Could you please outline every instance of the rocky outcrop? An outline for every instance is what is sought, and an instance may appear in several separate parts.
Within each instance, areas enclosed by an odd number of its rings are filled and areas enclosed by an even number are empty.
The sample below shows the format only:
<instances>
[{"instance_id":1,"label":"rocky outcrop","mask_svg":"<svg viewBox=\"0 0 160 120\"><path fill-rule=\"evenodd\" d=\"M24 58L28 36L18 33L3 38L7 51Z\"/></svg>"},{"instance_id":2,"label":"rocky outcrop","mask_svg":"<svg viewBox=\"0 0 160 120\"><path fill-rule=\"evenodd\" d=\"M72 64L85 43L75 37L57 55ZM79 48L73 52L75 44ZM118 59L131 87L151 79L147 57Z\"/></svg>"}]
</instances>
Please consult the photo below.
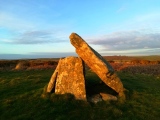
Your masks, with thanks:
<instances>
[{"instance_id":1,"label":"rocky outcrop","mask_svg":"<svg viewBox=\"0 0 160 120\"><path fill-rule=\"evenodd\" d=\"M77 53L79 57L81 57L84 61L92 70L93 71L100 77L103 82L118 93L120 97L125 97L124 92L124 90L123 85L121 81L115 73L114 70L110 64L97 52L86 43L80 36L75 33L72 33L70 36L70 41L72 45L76 48L76 53Z\"/></svg>"},{"instance_id":2,"label":"rocky outcrop","mask_svg":"<svg viewBox=\"0 0 160 120\"><path fill-rule=\"evenodd\" d=\"M18 63L15 68L15 70L22 70L27 69L28 66L29 68L29 62L25 61L22 61L18 62Z\"/></svg>"},{"instance_id":3,"label":"rocky outcrop","mask_svg":"<svg viewBox=\"0 0 160 120\"><path fill-rule=\"evenodd\" d=\"M67 57L65 58L60 60L57 67L52 76L49 83L47 88L47 92L49 92L53 91L57 94L61 94L70 93L74 95L76 99L86 100L85 80L84 75L84 67L82 59L77 57Z\"/></svg>"}]
</instances>

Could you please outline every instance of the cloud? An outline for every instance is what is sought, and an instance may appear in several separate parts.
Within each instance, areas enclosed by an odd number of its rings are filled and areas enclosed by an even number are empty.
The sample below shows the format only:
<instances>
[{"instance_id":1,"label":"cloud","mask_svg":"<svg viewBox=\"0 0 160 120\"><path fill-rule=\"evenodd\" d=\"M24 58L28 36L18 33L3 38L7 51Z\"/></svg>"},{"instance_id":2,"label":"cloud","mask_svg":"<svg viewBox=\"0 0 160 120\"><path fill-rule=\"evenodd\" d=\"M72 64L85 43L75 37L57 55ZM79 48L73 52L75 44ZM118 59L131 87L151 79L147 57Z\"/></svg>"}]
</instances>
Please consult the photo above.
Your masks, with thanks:
<instances>
[{"instance_id":1,"label":"cloud","mask_svg":"<svg viewBox=\"0 0 160 120\"><path fill-rule=\"evenodd\" d=\"M27 30L35 28L35 26L31 23L25 20L21 19L21 18L9 13L5 12L2 12L1 10L0 15L0 27L2 28L6 28L12 30L22 30L23 32L23 29Z\"/></svg>"},{"instance_id":2,"label":"cloud","mask_svg":"<svg viewBox=\"0 0 160 120\"><path fill-rule=\"evenodd\" d=\"M122 31L118 32L115 32L101 36L94 38L92 38L88 39L89 43L94 45L98 45L102 46L101 50L102 52L107 51L122 51L133 50L131 51L138 49L153 49L160 48L160 33L145 33L138 31Z\"/></svg>"},{"instance_id":3,"label":"cloud","mask_svg":"<svg viewBox=\"0 0 160 120\"><path fill-rule=\"evenodd\" d=\"M126 6L122 6L115 12L120 13L126 10L128 8Z\"/></svg>"},{"instance_id":4,"label":"cloud","mask_svg":"<svg viewBox=\"0 0 160 120\"><path fill-rule=\"evenodd\" d=\"M27 21L22 18L18 17L16 17L16 15L1 11L0 14L0 29L3 29L1 30L6 31L5 36L8 36L6 37L0 37L0 42L10 44L35 44L50 43L54 43L65 42L67 38L68 40L68 35L70 31L69 26L65 24L61 25L57 25L51 24L53 25L47 24L47 25L39 22L38 20L37 23Z\"/></svg>"},{"instance_id":5,"label":"cloud","mask_svg":"<svg viewBox=\"0 0 160 120\"><path fill-rule=\"evenodd\" d=\"M145 14L137 15L120 23L113 25L113 24L106 26L102 26L104 27L100 29L103 30L103 35L98 35L95 37L89 38L88 40L90 44L96 45L101 47L100 52L102 53L125 54L150 54L160 54L159 50L160 46L160 27L159 23L160 19L160 14L157 12L153 12Z\"/></svg>"},{"instance_id":6,"label":"cloud","mask_svg":"<svg viewBox=\"0 0 160 120\"><path fill-rule=\"evenodd\" d=\"M17 44L35 44L50 43L54 43L65 42L65 36L62 36L65 34L59 35L58 36L58 32L51 32L48 30L37 30L33 31L27 31L18 35L18 36L11 41L10 42L10 43Z\"/></svg>"},{"instance_id":7,"label":"cloud","mask_svg":"<svg viewBox=\"0 0 160 120\"><path fill-rule=\"evenodd\" d=\"M66 33L62 30L63 31L59 30L31 30L27 31L18 31L14 32L16 33L15 35L8 38L5 38L1 37L0 40L2 43L9 44L24 44L22 45L31 44L41 44L56 43L66 42L68 38Z\"/></svg>"},{"instance_id":8,"label":"cloud","mask_svg":"<svg viewBox=\"0 0 160 120\"><path fill-rule=\"evenodd\" d=\"M141 49L129 50L125 51L127 50L112 51L109 51L101 52L101 55L105 56L108 55L126 55L130 56L141 55L141 56L148 55L146 56L151 55L160 55L159 52L160 54L160 48L157 48L153 49Z\"/></svg>"}]
</instances>

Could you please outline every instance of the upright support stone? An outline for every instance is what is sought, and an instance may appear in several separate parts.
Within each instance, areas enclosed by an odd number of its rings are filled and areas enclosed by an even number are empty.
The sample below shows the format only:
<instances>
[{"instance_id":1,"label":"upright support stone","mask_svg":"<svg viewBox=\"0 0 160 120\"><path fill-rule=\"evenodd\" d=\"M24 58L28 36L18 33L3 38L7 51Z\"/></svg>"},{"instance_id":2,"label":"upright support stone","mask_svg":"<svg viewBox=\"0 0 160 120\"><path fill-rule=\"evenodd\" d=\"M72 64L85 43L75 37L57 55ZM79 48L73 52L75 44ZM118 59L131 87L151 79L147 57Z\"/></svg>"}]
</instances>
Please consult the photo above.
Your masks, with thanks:
<instances>
[{"instance_id":1,"label":"upright support stone","mask_svg":"<svg viewBox=\"0 0 160 120\"><path fill-rule=\"evenodd\" d=\"M61 64L62 59L60 59L56 68L53 74L54 75L52 75L47 88L47 92L52 92L55 88L56 81L59 69L59 67Z\"/></svg>"},{"instance_id":2,"label":"upright support stone","mask_svg":"<svg viewBox=\"0 0 160 120\"><path fill-rule=\"evenodd\" d=\"M114 71L114 70L110 64L97 52L86 43L78 34L74 33L73 32L70 36L70 41L72 45L76 48L76 52L92 70L100 77L103 82L114 90L118 93L119 93L119 96L124 97L124 90L123 85L121 81L117 76Z\"/></svg>"},{"instance_id":3,"label":"upright support stone","mask_svg":"<svg viewBox=\"0 0 160 120\"><path fill-rule=\"evenodd\" d=\"M55 89L55 93L60 94L70 93L74 95L76 99L86 100L85 80L84 77L84 67L82 59L77 57L67 57L65 58L60 60L56 69L52 76L48 85L47 92L50 92Z\"/></svg>"}]
</instances>

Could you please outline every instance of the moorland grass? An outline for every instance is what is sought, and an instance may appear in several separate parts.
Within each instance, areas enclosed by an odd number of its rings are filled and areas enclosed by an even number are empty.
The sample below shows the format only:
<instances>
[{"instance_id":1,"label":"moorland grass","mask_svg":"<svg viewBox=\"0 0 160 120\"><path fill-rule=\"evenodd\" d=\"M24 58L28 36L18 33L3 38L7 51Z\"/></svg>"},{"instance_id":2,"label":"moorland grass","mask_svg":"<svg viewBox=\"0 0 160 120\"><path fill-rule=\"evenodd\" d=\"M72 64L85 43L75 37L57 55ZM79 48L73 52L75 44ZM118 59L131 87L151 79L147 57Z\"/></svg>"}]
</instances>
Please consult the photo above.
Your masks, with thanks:
<instances>
[{"instance_id":1,"label":"moorland grass","mask_svg":"<svg viewBox=\"0 0 160 120\"><path fill-rule=\"evenodd\" d=\"M58 95L52 94L48 94L44 93L46 87L45 87L48 83L53 72L52 68L47 70L39 70L17 71L0 71L0 120L17 120L21 119L26 120L30 119L41 120L114 120L112 119L121 120L159 120L160 116L160 78L157 76L141 74L135 74L120 72L118 74L122 81L125 87L128 91L126 100L123 104L119 101L115 102L107 102L103 101L96 104L92 104L85 101L75 100L74 96L70 94ZM89 88L96 88L96 84L100 82L98 77L92 72L88 71L86 75L86 83Z\"/></svg>"}]
</instances>

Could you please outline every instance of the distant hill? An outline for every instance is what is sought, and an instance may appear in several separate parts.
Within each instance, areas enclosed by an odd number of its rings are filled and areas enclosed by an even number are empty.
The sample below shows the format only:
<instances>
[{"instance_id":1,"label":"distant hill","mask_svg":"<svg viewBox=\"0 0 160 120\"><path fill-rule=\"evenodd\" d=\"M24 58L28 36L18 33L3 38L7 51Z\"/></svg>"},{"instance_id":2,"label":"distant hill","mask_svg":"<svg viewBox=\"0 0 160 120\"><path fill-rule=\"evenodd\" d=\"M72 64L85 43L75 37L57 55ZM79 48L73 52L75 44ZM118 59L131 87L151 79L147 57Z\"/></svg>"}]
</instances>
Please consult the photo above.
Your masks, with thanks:
<instances>
[{"instance_id":1,"label":"distant hill","mask_svg":"<svg viewBox=\"0 0 160 120\"><path fill-rule=\"evenodd\" d=\"M114 60L114 61L119 60L125 61L136 60L143 60L156 61L160 61L160 55L153 55L151 56L103 56L105 59L109 61Z\"/></svg>"}]
</instances>

